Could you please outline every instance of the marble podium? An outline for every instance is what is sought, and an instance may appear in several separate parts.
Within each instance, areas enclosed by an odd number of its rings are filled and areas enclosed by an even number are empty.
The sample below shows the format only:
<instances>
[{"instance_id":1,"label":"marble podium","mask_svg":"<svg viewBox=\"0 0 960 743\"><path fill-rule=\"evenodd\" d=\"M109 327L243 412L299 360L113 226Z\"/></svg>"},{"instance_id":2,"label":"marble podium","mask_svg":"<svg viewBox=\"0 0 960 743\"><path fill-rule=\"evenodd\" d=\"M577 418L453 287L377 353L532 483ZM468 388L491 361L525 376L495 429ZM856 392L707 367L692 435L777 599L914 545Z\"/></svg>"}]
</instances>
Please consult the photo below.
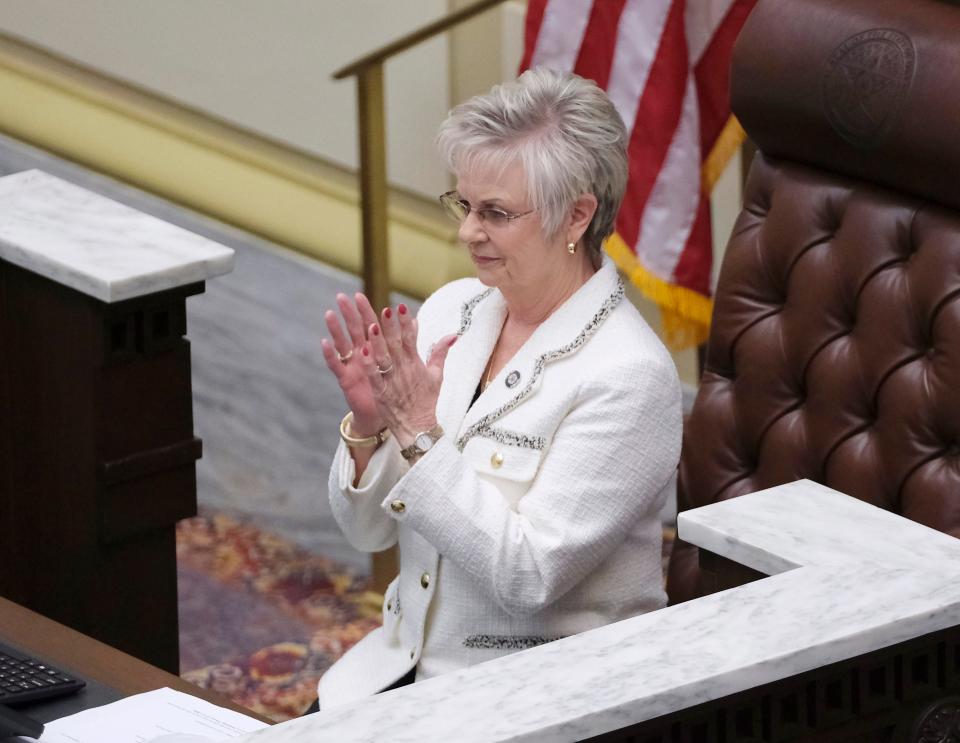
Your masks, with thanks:
<instances>
[{"instance_id":1,"label":"marble podium","mask_svg":"<svg viewBox=\"0 0 960 743\"><path fill-rule=\"evenodd\" d=\"M33 169L0 178L0 523L4 527L0 548L0 594L172 672L179 669L174 522L196 513L195 461L201 456L201 442L193 434L189 343L186 338L186 297L203 292L205 280L232 270L233 250Z\"/></svg>"},{"instance_id":2,"label":"marble podium","mask_svg":"<svg viewBox=\"0 0 960 743\"><path fill-rule=\"evenodd\" d=\"M636 743L750 743L756 741L947 741L960 734L960 541L810 481L800 481L680 514L681 538L769 577L691 601L290 722L242 738L237 743L283 743L302 740L420 742L425 741L492 742L629 741Z\"/></svg>"}]
</instances>

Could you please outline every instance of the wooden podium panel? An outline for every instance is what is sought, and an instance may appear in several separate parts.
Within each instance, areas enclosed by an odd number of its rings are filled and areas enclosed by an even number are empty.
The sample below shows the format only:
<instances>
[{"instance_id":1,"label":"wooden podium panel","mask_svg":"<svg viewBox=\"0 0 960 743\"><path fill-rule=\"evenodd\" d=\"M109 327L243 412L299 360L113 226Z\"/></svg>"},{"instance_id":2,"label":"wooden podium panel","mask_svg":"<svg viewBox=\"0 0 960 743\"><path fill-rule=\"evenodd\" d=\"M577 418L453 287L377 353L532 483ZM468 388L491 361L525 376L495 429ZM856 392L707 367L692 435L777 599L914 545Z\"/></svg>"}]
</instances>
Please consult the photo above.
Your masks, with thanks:
<instances>
[{"instance_id":1,"label":"wooden podium panel","mask_svg":"<svg viewBox=\"0 0 960 743\"><path fill-rule=\"evenodd\" d=\"M0 259L0 559L0 595L171 672L178 671L177 589L174 527L177 520L196 514L195 462L201 454L201 443L193 434L189 343L186 339L186 297L203 291L203 282L109 304Z\"/></svg>"}]
</instances>

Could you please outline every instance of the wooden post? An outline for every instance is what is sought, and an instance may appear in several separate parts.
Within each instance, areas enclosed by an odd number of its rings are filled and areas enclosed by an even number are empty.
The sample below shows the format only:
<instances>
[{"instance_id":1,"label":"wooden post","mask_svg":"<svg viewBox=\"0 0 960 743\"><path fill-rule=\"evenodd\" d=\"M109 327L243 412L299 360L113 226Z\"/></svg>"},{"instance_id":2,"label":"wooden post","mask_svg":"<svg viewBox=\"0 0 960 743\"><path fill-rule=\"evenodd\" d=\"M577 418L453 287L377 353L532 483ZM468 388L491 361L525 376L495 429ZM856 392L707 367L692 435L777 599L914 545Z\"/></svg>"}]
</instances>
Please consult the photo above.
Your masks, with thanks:
<instances>
[{"instance_id":1,"label":"wooden post","mask_svg":"<svg viewBox=\"0 0 960 743\"><path fill-rule=\"evenodd\" d=\"M364 69L357 75L359 142L361 212L364 292L378 311L389 304L390 290L388 263L386 147L383 86L383 66L378 63Z\"/></svg>"},{"instance_id":2,"label":"wooden post","mask_svg":"<svg viewBox=\"0 0 960 743\"><path fill-rule=\"evenodd\" d=\"M357 76L357 90L358 106L361 213L364 291L377 311L390 303L390 284L388 264L386 146L383 87L383 65L378 63L362 69ZM382 593L399 570L397 549L393 548L373 555L372 562L373 589Z\"/></svg>"}]
</instances>

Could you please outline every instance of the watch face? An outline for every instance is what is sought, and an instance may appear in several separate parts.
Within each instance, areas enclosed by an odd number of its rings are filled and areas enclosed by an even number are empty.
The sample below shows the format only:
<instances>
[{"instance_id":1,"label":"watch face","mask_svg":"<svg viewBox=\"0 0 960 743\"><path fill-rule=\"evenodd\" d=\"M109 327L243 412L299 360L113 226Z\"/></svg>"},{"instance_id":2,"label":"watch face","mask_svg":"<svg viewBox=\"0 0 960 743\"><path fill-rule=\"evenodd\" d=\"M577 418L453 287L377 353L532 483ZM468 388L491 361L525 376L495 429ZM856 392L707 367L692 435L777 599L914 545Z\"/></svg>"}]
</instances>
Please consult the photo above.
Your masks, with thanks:
<instances>
[{"instance_id":1,"label":"watch face","mask_svg":"<svg viewBox=\"0 0 960 743\"><path fill-rule=\"evenodd\" d=\"M434 442L433 438L427 433L420 433L415 437L414 442L418 449L425 452L433 446Z\"/></svg>"}]
</instances>

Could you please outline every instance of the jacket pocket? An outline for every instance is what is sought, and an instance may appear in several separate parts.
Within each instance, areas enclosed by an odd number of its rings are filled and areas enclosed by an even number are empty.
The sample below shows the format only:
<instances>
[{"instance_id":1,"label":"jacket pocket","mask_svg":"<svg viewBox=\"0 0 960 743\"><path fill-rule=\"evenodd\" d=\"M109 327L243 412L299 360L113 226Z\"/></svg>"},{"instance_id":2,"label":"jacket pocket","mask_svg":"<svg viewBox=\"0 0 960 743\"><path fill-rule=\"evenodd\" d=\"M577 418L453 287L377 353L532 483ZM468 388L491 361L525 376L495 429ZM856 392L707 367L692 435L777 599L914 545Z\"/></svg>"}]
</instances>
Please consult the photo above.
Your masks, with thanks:
<instances>
[{"instance_id":1,"label":"jacket pocket","mask_svg":"<svg viewBox=\"0 0 960 743\"><path fill-rule=\"evenodd\" d=\"M544 452L540 449L504 443L484 436L476 436L466 443L463 454L472 467L479 473L489 477L519 483L529 483L535 478Z\"/></svg>"}]
</instances>

